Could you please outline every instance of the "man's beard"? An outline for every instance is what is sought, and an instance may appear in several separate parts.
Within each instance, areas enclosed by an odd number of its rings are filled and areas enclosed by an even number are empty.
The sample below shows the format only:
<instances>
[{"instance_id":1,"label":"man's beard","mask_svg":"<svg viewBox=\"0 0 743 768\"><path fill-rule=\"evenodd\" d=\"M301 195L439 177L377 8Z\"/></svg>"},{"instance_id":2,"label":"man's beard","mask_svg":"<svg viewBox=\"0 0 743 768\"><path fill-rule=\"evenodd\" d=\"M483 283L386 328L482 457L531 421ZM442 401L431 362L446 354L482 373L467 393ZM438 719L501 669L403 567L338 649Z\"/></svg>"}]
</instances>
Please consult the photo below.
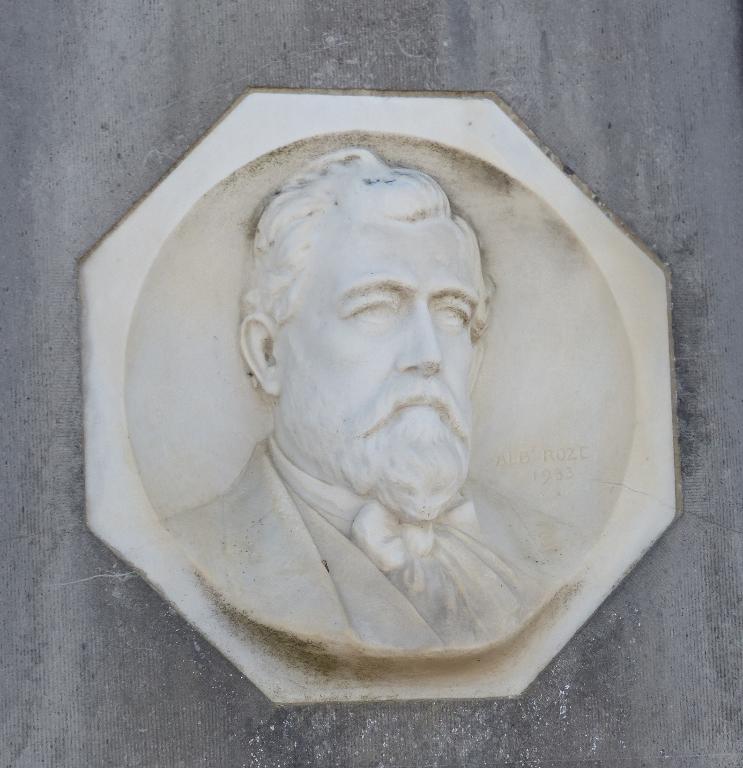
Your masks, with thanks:
<instances>
[{"instance_id":1,"label":"man's beard","mask_svg":"<svg viewBox=\"0 0 743 768\"><path fill-rule=\"evenodd\" d=\"M465 480L468 471L469 453L465 442L453 433L442 420L438 412L429 406L407 407L394 416L386 425L369 437L357 439L338 458L344 478L358 494L373 496L384 506L404 520L410 522L435 519L457 493Z\"/></svg>"},{"instance_id":2,"label":"man's beard","mask_svg":"<svg viewBox=\"0 0 743 768\"><path fill-rule=\"evenodd\" d=\"M290 434L295 447L307 460L306 465L316 467L321 480L350 488L360 496L374 498L405 522L433 520L450 505L466 479L469 465L469 413L463 413L443 385L431 379L395 383L384 390L371 403L343 422L343 431L330 430L327 425L337 423L338 402L328 402L301 382L284 391L279 406L284 430Z\"/></svg>"}]
</instances>

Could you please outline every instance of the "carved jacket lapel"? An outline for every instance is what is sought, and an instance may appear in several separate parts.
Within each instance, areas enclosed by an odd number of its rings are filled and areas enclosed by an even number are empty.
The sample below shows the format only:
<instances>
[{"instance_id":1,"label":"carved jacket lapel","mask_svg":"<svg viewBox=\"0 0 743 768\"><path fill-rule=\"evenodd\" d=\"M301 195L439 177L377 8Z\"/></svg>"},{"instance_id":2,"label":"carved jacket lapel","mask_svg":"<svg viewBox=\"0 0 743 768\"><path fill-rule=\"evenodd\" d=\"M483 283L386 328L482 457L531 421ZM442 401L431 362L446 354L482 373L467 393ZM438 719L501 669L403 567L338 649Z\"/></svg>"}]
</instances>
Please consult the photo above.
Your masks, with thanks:
<instances>
[{"instance_id":1,"label":"carved jacket lapel","mask_svg":"<svg viewBox=\"0 0 743 768\"><path fill-rule=\"evenodd\" d=\"M438 648L442 645L440 638L418 613L412 604L371 561L360 549L319 514L300 499L293 496L316 546L333 581L348 621L358 636L367 647L376 647L381 652Z\"/></svg>"}]
</instances>

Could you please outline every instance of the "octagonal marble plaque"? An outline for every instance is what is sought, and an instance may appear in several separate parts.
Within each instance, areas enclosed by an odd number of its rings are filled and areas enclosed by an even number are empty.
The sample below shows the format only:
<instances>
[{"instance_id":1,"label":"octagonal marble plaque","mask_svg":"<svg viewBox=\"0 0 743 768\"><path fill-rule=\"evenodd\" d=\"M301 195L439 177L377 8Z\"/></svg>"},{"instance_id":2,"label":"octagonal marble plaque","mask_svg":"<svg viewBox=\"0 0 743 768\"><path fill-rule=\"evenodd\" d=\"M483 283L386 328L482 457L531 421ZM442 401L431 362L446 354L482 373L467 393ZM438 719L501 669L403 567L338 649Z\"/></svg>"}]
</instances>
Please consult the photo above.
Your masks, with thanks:
<instances>
[{"instance_id":1,"label":"octagonal marble plaque","mask_svg":"<svg viewBox=\"0 0 743 768\"><path fill-rule=\"evenodd\" d=\"M310 94L260 91L247 94L159 185L89 254L81 267L88 525L269 697L280 702L372 699L506 696L521 693L672 521L676 511L676 474L667 276L658 261L622 230L492 97Z\"/></svg>"}]
</instances>

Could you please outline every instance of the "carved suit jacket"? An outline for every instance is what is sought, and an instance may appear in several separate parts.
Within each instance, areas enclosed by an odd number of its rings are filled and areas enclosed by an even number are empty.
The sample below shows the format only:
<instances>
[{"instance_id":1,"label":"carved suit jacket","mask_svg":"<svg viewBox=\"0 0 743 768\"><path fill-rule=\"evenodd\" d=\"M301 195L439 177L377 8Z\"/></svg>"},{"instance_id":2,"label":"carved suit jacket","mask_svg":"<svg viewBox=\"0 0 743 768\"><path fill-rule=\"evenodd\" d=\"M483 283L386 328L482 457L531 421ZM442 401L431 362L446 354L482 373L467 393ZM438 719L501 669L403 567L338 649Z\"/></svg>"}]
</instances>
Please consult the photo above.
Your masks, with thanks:
<instances>
[{"instance_id":1,"label":"carved suit jacket","mask_svg":"<svg viewBox=\"0 0 743 768\"><path fill-rule=\"evenodd\" d=\"M253 622L304 640L334 652L352 651L381 656L447 651L438 636L418 613L410 602L359 548L330 523L291 494L273 465L265 442L258 445L242 474L225 494L203 506L172 516L166 523L201 577L223 602ZM533 577L516 568L523 580L524 614L535 604L535 596L539 590ZM524 616L510 617L503 630L523 621ZM470 652L474 648L449 649Z\"/></svg>"}]
</instances>

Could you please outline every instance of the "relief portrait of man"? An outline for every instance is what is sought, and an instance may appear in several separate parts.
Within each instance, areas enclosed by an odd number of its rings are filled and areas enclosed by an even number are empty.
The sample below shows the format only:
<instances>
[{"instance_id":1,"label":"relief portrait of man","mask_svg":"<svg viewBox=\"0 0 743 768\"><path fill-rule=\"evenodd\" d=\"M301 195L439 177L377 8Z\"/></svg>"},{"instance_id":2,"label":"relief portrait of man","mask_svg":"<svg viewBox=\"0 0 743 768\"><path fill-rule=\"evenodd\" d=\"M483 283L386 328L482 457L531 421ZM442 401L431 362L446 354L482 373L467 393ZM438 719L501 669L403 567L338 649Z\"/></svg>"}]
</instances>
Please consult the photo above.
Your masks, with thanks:
<instances>
[{"instance_id":1,"label":"relief portrait of man","mask_svg":"<svg viewBox=\"0 0 743 768\"><path fill-rule=\"evenodd\" d=\"M471 399L486 337L493 286L484 271L477 237L467 220L453 213L447 195L432 177L416 170L389 166L369 150L348 148L314 159L279 188L262 210L248 257L248 288L243 300L240 345L249 376L273 411L273 432L257 445L244 471L226 493L206 504L171 517L167 523L210 589L223 601L257 623L329 648L356 648L365 653L384 655L469 652L505 640L522 626L541 596L536 581L511 546L483 535L484 522L467 486L474 414Z\"/></svg>"}]
</instances>

